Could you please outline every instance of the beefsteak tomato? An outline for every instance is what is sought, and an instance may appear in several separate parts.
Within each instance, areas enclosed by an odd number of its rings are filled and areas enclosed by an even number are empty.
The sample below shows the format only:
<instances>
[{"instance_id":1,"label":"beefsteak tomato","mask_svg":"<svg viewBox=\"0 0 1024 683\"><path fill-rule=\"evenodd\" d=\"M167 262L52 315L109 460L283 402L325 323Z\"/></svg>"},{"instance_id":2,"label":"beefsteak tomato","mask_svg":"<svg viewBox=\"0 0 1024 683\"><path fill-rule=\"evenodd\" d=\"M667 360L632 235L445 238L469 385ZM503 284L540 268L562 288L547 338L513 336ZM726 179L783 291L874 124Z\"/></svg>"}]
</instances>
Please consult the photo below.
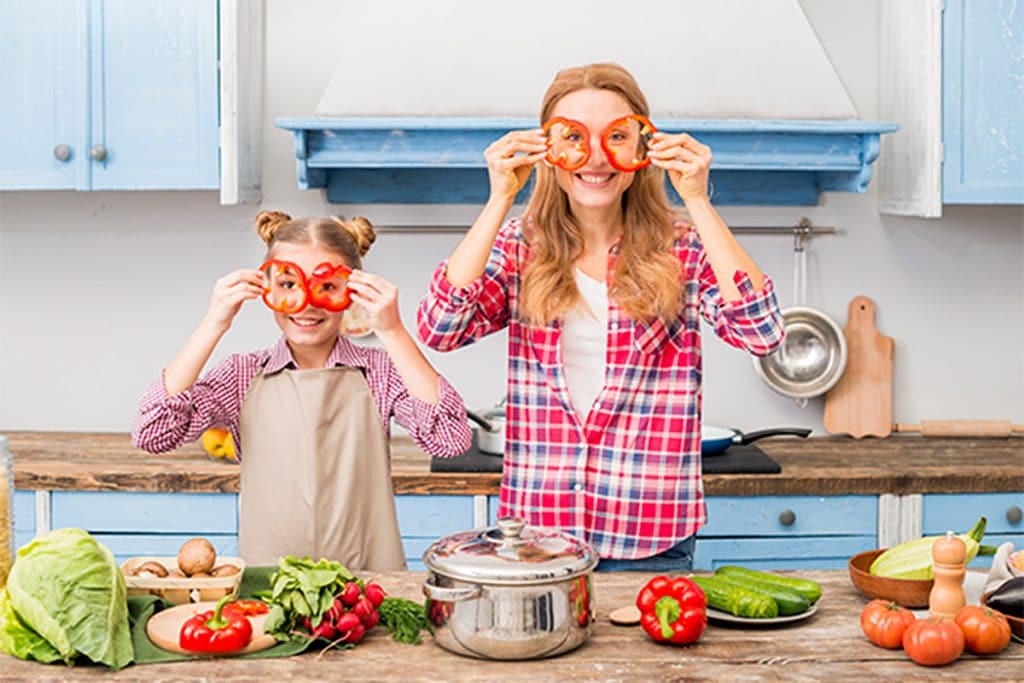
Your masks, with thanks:
<instances>
[{"instance_id":1,"label":"beefsteak tomato","mask_svg":"<svg viewBox=\"0 0 1024 683\"><path fill-rule=\"evenodd\" d=\"M868 603L863 610L860 618L862 630L870 641L874 644L889 649L897 649L902 647L903 634L909 626L915 622L916 618L912 612L894 602L879 599L875 599Z\"/></svg>"},{"instance_id":2,"label":"beefsteak tomato","mask_svg":"<svg viewBox=\"0 0 1024 683\"><path fill-rule=\"evenodd\" d=\"M1002 651L1008 644L1011 636L1010 626L1005 616L999 612L986 607L972 605L961 608L955 616L954 621L963 632L966 648L976 654L995 654Z\"/></svg>"},{"instance_id":3,"label":"beefsteak tomato","mask_svg":"<svg viewBox=\"0 0 1024 683\"><path fill-rule=\"evenodd\" d=\"M941 666L955 661L963 651L965 644L964 632L953 620L928 618L917 620L907 628L903 635L903 647L910 658L917 664L928 666Z\"/></svg>"}]
</instances>

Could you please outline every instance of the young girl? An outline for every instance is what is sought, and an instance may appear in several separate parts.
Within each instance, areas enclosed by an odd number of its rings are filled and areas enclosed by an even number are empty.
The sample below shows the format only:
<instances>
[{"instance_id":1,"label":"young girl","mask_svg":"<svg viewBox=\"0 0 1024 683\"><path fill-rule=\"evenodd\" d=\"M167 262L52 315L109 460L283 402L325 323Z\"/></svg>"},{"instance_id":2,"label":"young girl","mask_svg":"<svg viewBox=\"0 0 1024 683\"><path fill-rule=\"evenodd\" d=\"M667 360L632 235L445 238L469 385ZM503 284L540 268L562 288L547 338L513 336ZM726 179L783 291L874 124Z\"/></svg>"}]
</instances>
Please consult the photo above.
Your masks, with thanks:
<instances>
[{"instance_id":1,"label":"young girl","mask_svg":"<svg viewBox=\"0 0 1024 683\"><path fill-rule=\"evenodd\" d=\"M132 431L134 444L150 452L167 452L200 437L212 425L228 425L241 460L239 547L242 558L253 565L274 565L281 555L328 557L353 569L390 570L405 568L395 509L389 462L389 422L392 415L430 455L445 457L461 454L471 443L462 397L431 367L399 319L396 288L383 278L357 270L375 235L367 219L309 218L292 219L284 213L263 211L257 217L256 230L268 246L267 261L260 270L237 270L217 280L207 315L179 353L143 395ZM273 348L229 356L199 380L199 373L245 301L262 297L272 309L283 336ZM366 310L368 323L385 350L359 347L338 334L348 297Z\"/></svg>"},{"instance_id":2,"label":"young girl","mask_svg":"<svg viewBox=\"0 0 1024 683\"><path fill-rule=\"evenodd\" d=\"M602 559L600 568L682 571L692 562L693 535L707 521L701 480L701 316L725 342L754 354L769 354L782 340L781 318L771 285L713 208L707 192L711 150L688 135L652 132L647 101L631 74L615 64L598 64L559 71L543 99L540 129L510 132L486 150L491 190L490 199L461 243L437 270L418 316L418 336L439 351L457 348L507 326L510 334L506 446L499 515L516 514L537 525L561 528L589 541ZM523 218L501 223L535 166L537 181ZM687 208L691 224L673 213L664 190L665 172Z\"/></svg>"}]
</instances>

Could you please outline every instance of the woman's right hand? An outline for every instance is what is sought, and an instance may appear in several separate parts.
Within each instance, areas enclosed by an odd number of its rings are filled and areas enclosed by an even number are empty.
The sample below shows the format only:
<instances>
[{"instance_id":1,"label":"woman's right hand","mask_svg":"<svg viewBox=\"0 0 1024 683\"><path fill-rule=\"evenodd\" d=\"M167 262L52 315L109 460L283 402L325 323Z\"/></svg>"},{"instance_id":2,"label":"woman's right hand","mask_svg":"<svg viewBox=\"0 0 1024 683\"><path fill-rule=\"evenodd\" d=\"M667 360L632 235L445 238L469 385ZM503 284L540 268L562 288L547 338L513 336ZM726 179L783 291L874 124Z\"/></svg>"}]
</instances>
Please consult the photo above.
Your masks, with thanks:
<instances>
[{"instance_id":1,"label":"woman's right hand","mask_svg":"<svg viewBox=\"0 0 1024 683\"><path fill-rule=\"evenodd\" d=\"M244 301L254 299L262 296L264 292L263 285L263 275L260 270L242 269L232 272L218 279L214 287L208 311L205 318L208 323L216 328L223 330L228 329Z\"/></svg>"},{"instance_id":2,"label":"woman's right hand","mask_svg":"<svg viewBox=\"0 0 1024 683\"><path fill-rule=\"evenodd\" d=\"M497 199L513 199L525 185L534 165L543 159L548 150L547 139L542 129L512 131L495 141L485 150L484 155L487 162L491 197Z\"/></svg>"}]
</instances>

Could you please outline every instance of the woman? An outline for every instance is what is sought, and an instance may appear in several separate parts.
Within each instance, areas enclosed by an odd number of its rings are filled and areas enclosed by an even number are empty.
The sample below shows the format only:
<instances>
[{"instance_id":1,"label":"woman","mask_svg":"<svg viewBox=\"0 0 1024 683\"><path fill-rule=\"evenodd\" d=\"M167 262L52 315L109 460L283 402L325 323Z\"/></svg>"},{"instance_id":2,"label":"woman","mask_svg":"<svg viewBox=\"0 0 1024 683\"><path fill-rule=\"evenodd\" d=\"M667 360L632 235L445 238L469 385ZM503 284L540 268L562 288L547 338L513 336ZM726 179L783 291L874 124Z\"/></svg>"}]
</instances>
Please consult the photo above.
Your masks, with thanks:
<instances>
[{"instance_id":1,"label":"woman","mask_svg":"<svg viewBox=\"0 0 1024 683\"><path fill-rule=\"evenodd\" d=\"M458 348L507 326L509 330L508 406L505 456L499 515L519 515L532 524L563 529L589 541L599 553L602 569L685 570L692 564L693 536L706 520L700 471L701 367L699 320L702 314L725 342L759 356L769 353L782 341L781 318L771 285L711 205L707 192L711 150L686 134L647 133L646 118L647 101L630 73L615 64L595 64L559 71L544 97L541 129L509 132L485 150L491 190L489 200L461 243L435 273L418 315L418 335L438 351ZM501 223L535 166L538 180L523 217ZM664 171L687 208L689 222L673 214L664 189Z\"/></svg>"}]
</instances>

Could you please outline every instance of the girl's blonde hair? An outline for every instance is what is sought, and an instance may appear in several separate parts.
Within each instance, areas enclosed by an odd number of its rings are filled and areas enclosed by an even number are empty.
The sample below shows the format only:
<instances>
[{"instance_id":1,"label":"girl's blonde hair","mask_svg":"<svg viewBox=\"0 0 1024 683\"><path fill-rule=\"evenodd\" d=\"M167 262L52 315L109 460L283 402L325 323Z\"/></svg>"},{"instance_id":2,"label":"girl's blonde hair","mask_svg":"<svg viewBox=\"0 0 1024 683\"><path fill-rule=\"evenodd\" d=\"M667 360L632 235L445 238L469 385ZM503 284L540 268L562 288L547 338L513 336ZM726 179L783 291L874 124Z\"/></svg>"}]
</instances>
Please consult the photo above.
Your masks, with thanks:
<instances>
[{"instance_id":1,"label":"girl's blonde hair","mask_svg":"<svg viewBox=\"0 0 1024 683\"><path fill-rule=\"evenodd\" d=\"M256 218L255 227L258 234L268 247L267 258L273 255L278 244L317 245L335 253L351 268L362 268L362 257L366 254L376 237L373 227L369 220L361 216L346 220L336 216L324 218L310 217L294 219L287 214L279 211L261 211Z\"/></svg>"},{"instance_id":2,"label":"girl's blonde hair","mask_svg":"<svg viewBox=\"0 0 1024 683\"><path fill-rule=\"evenodd\" d=\"M678 316L682 304L681 265L671 249L675 238L674 216L664 189L662 170L649 166L636 172L633 181L622 197L624 222L616 266L609 279L609 295L634 320L648 320L656 316L666 320ZM574 280L574 263L583 253L582 232L569 207L568 198L557 182L554 169L540 163L537 168L536 186L527 205L525 227L531 246L531 257L525 268L521 292L520 309L523 320L535 324L548 324L578 305L581 299ZM549 120L558 101L569 93L584 89L608 90L623 96L634 113L650 116L647 101L632 75L618 64L598 63L559 71L545 94L541 111L541 122Z\"/></svg>"}]
</instances>

